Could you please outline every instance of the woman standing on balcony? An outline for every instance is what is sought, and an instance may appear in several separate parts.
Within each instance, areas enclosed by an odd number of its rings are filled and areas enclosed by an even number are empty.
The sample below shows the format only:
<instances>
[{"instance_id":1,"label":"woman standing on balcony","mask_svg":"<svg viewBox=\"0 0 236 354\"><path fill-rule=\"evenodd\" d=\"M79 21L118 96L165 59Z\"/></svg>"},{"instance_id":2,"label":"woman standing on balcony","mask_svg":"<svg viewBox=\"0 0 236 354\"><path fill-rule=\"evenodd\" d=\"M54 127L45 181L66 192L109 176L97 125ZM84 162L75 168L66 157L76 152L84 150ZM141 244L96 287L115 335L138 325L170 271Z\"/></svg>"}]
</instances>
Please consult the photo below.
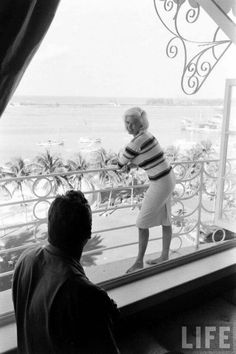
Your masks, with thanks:
<instances>
[{"instance_id":1,"label":"woman standing on balcony","mask_svg":"<svg viewBox=\"0 0 236 354\"><path fill-rule=\"evenodd\" d=\"M125 127L129 134L133 135L133 138L120 155L118 163L120 168L130 163L136 165L145 170L150 180L150 184L145 196L136 222L139 232L139 251L135 263L126 271L129 273L143 268L143 261L149 238L149 228L155 226L162 225L162 232L163 236L162 241L163 246L161 256L158 258L147 261L148 264L153 265L168 260L170 244L172 236L171 215L171 202L170 198L175 186L175 176L172 169L166 160L163 152L157 140L151 133L147 131L149 124L145 111L138 107L134 107L125 112L124 117Z\"/></svg>"}]
</instances>

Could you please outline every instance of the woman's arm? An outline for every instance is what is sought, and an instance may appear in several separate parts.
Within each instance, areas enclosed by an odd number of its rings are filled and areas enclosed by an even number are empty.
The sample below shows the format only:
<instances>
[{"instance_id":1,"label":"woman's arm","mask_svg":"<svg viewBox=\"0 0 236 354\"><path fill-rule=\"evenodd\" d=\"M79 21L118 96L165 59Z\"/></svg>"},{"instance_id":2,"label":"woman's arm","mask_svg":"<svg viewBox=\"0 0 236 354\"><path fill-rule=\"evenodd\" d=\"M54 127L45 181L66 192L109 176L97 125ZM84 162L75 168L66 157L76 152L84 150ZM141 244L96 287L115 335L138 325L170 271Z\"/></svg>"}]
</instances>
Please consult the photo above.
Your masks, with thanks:
<instances>
[{"instance_id":1,"label":"woman's arm","mask_svg":"<svg viewBox=\"0 0 236 354\"><path fill-rule=\"evenodd\" d=\"M130 164L128 165L131 165L133 160L139 153L133 149L133 145L132 148L129 143L124 150L120 152L120 154L118 156L118 165L121 169L124 165Z\"/></svg>"}]
</instances>

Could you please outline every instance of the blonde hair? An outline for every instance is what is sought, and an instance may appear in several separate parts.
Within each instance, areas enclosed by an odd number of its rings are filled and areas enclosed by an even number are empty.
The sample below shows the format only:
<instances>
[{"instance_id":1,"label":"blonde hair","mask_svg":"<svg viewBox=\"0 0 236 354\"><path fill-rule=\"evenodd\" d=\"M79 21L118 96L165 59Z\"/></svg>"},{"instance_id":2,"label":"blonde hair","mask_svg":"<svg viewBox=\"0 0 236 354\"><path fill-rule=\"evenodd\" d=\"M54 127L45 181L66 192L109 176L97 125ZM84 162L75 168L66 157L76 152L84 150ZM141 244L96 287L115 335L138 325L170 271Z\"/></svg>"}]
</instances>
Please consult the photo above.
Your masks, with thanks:
<instances>
[{"instance_id":1,"label":"blonde hair","mask_svg":"<svg viewBox=\"0 0 236 354\"><path fill-rule=\"evenodd\" d=\"M139 107L135 107L128 109L124 114L124 121L127 116L132 117L134 117L139 121L142 126L142 130L147 130L149 126L149 122L147 116L146 111L145 111Z\"/></svg>"}]
</instances>

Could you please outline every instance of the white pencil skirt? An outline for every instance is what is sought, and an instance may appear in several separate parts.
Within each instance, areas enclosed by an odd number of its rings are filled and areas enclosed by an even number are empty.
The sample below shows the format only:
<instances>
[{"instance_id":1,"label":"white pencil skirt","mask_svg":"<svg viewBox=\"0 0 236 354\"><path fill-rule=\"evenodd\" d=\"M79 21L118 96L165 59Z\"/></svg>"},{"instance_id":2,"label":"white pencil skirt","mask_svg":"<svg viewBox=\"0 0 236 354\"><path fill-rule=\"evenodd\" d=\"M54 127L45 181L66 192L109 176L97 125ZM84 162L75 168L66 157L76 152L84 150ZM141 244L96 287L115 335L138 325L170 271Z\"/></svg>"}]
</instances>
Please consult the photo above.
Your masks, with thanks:
<instances>
[{"instance_id":1,"label":"white pencil skirt","mask_svg":"<svg viewBox=\"0 0 236 354\"><path fill-rule=\"evenodd\" d=\"M149 228L160 225L164 225L166 226L171 225L171 195L174 189L176 181L174 173L172 169L169 174L161 178L156 181L151 181L148 189L145 195L136 223L136 227L143 229Z\"/></svg>"}]
</instances>

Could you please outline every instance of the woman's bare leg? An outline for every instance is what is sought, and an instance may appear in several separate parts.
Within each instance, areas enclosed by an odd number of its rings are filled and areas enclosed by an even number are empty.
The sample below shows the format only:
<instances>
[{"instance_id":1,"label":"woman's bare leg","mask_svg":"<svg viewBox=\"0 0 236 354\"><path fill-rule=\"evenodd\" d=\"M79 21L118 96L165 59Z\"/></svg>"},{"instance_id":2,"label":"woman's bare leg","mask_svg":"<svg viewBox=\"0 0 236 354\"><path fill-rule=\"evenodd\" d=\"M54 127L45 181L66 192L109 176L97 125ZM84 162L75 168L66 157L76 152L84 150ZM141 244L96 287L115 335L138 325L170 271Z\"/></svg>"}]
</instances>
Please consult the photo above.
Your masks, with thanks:
<instances>
[{"instance_id":1,"label":"woman's bare leg","mask_svg":"<svg viewBox=\"0 0 236 354\"><path fill-rule=\"evenodd\" d=\"M162 241L162 251L161 256L155 259L149 260L148 259L147 264L151 265L158 264L169 259L169 252L172 235L172 226L166 226L162 225L162 234L163 232Z\"/></svg>"},{"instance_id":2,"label":"woman's bare leg","mask_svg":"<svg viewBox=\"0 0 236 354\"><path fill-rule=\"evenodd\" d=\"M127 271L127 273L133 272L135 271L143 268L143 260L147 246L149 238L149 229L139 229L139 248L138 255L135 262Z\"/></svg>"}]
</instances>

